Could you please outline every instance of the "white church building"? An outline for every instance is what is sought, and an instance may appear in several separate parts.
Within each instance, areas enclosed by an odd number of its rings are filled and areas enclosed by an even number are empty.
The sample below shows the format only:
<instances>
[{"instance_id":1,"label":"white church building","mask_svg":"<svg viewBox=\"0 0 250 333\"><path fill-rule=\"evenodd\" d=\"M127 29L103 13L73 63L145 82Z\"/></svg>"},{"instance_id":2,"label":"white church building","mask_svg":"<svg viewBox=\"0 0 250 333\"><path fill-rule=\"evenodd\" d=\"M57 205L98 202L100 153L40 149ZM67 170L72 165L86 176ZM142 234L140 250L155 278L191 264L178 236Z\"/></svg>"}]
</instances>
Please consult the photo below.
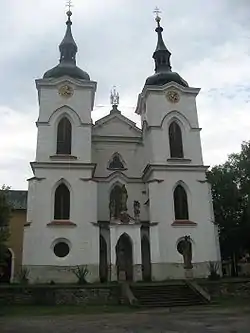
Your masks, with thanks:
<instances>
[{"instance_id":1,"label":"white church building","mask_svg":"<svg viewBox=\"0 0 250 333\"><path fill-rule=\"evenodd\" d=\"M76 66L77 46L72 35L71 14L69 10L65 36L60 45L60 63L45 73L42 79L36 80L39 104L39 116L36 124L38 129L36 159L31 164L34 175L29 181L27 215L27 223L24 230L23 265L29 269L31 282L70 282L76 279L72 271L77 265L88 267L87 281L116 281L121 278L134 281L147 280L158 281L185 277L184 257L182 247L185 236L189 236L193 277L206 277L209 273L208 262L220 262L218 234L214 219L210 187L206 179L207 166L203 164L196 100L200 89L191 87L179 74L171 70L170 59L171 54L164 44L159 15L156 19L157 46L153 56L155 64L155 73L147 78L143 90L139 95L135 112L141 117L141 128L121 113L118 108L119 98L115 91L112 96L112 109L108 115L93 123L91 115L94 106L97 83L91 80L89 74Z\"/></svg>"}]
</instances>

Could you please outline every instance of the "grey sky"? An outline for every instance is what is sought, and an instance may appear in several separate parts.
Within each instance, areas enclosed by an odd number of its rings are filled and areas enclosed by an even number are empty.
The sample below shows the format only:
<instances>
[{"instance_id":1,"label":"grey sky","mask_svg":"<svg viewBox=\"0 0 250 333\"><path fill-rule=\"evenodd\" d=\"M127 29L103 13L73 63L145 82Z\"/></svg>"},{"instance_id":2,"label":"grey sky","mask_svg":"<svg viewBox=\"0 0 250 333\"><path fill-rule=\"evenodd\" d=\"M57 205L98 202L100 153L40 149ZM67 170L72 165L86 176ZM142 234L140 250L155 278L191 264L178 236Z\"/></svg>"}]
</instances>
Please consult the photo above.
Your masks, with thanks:
<instances>
[{"instance_id":1,"label":"grey sky","mask_svg":"<svg viewBox=\"0 0 250 333\"><path fill-rule=\"evenodd\" d=\"M137 97L143 86L146 78L153 73L154 65L151 57L156 45L155 21L152 12L156 5L161 8L165 42L172 53L172 65L191 86L203 88L197 100L200 125L202 129L202 140L204 160L205 164L212 165L223 162L229 153L240 150L240 145L243 140L250 140L250 0L157 0L157 4L150 0L74 0L73 17L73 33L79 48L78 57L78 65L89 73L92 79L98 82L95 110L92 115L95 120L109 113L109 92L113 84L117 86L121 96L120 108L124 114L139 123L139 119L134 113ZM32 175L29 164L35 158L36 136L36 128L35 124L38 114L37 95L33 79L42 77L44 72L58 63L59 54L58 45L65 34L65 0L1 0L2 11L0 37L1 44L0 63L0 113L1 117L0 128L0 141L2 145L0 152L0 184L6 183L15 189L27 189L26 179Z\"/></svg>"}]
</instances>

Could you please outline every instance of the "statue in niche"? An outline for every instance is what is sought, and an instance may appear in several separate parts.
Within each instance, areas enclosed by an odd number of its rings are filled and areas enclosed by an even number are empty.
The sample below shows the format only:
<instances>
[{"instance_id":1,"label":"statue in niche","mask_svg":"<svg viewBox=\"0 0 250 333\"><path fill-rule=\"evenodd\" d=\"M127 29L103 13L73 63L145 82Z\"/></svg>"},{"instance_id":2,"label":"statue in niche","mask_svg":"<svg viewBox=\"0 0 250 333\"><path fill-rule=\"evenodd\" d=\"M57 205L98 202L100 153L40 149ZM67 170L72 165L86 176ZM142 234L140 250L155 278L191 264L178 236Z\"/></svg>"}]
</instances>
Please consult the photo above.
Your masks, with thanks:
<instances>
[{"instance_id":1,"label":"statue in niche","mask_svg":"<svg viewBox=\"0 0 250 333\"><path fill-rule=\"evenodd\" d=\"M184 268L187 269L191 269L193 268L192 261L192 245L190 236L186 236L185 235L184 240L181 241L182 253L184 261Z\"/></svg>"},{"instance_id":2,"label":"statue in niche","mask_svg":"<svg viewBox=\"0 0 250 333\"><path fill-rule=\"evenodd\" d=\"M120 219L124 214L127 210L127 201L128 197L127 192L125 185L124 185L121 187L120 185L116 185L113 189L110 194L110 201L109 205L110 217L112 219Z\"/></svg>"},{"instance_id":3,"label":"statue in niche","mask_svg":"<svg viewBox=\"0 0 250 333\"><path fill-rule=\"evenodd\" d=\"M115 218L115 214L116 216L115 212L116 204L114 199L112 198L110 198L109 211L110 209L110 217L111 219Z\"/></svg>"},{"instance_id":4,"label":"statue in niche","mask_svg":"<svg viewBox=\"0 0 250 333\"><path fill-rule=\"evenodd\" d=\"M134 218L137 220L139 220L140 216L140 202L138 201L134 201L133 207L134 209Z\"/></svg>"},{"instance_id":5,"label":"statue in niche","mask_svg":"<svg viewBox=\"0 0 250 333\"><path fill-rule=\"evenodd\" d=\"M109 169L113 169L115 170L120 169L124 169L124 166L121 160L119 155L117 154L116 153L113 157L113 158L109 165Z\"/></svg>"},{"instance_id":6,"label":"statue in niche","mask_svg":"<svg viewBox=\"0 0 250 333\"><path fill-rule=\"evenodd\" d=\"M121 208L120 212L126 212L127 210L127 202L128 196L127 191L125 185L122 185L121 192L121 205L120 209Z\"/></svg>"}]
</instances>

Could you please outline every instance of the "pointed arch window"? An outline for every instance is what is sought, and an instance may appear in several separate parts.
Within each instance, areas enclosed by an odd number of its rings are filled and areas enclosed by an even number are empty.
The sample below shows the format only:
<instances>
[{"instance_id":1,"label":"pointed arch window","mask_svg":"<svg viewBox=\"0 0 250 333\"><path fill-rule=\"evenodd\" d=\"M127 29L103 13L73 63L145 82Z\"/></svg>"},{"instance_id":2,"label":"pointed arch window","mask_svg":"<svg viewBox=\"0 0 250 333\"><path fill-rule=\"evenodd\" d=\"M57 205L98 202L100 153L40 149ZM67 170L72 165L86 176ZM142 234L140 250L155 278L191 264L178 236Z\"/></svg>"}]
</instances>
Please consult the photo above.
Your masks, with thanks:
<instances>
[{"instance_id":1,"label":"pointed arch window","mask_svg":"<svg viewBox=\"0 0 250 333\"><path fill-rule=\"evenodd\" d=\"M123 170L125 169L124 164L122 161L122 160L121 156L117 153L115 153L112 158L109 162L108 167L108 169L113 170Z\"/></svg>"},{"instance_id":2,"label":"pointed arch window","mask_svg":"<svg viewBox=\"0 0 250 333\"><path fill-rule=\"evenodd\" d=\"M183 186L179 185L175 188L174 193L174 204L175 216L175 220L189 220L188 204L187 195L187 194Z\"/></svg>"},{"instance_id":3,"label":"pointed arch window","mask_svg":"<svg viewBox=\"0 0 250 333\"><path fill-rule=\"evenodd\" d=\"M171 158L184 158L183 149L182 134L180 126L177 124L178 123L174 121L170 124L169 129L169 136L170 154Z\"/></svg>"},{"instance_id":4,"label":"pointed arch window","mask_svg":"<svg viewBox=\"0 0 250 333\"><path fill-rule=\"evenodd\" d=\"M69 220L70 218L70 192L68 188L65 184L61 183L57 188L55 192L54 209L54 219L57 220Z\"/></svg>"},{"instance_id":5,"label":"pointed arch window","mask_svg":"<svg viewBox=\"0 0 250 333\"><path fill-rule=\"evenodd\" d=\"M72 132L72 127L71 123L67 117L63 117L60 121L57 128L57 154L63 154L70 155L71 153Z\"/></svg>"}]
</instances>

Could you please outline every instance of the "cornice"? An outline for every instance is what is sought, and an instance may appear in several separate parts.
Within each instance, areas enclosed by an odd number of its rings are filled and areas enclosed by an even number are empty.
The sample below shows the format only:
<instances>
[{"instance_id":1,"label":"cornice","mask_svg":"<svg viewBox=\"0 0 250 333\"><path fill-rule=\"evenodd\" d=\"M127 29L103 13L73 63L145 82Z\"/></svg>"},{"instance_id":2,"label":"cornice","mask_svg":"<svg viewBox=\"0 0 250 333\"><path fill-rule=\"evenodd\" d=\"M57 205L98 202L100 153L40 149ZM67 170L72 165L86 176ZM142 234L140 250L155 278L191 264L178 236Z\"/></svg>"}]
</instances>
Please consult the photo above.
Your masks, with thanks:
<instances>
[{"instance_id":1,"label":"cornice","mask_svg":"<svg viewBox=\"0 0 250 333\"><path fill-rule=\"evenodd\" d=\"M201 165L179 164L175 164L171 165L167 164L149 164L144 168L143 173L143 180L146 181L150 177L152 172L155 171L168 171L173 172L180 171L184 171L193 172L191 171L205 172L210 167L208 166Z\"/></svg>"}]
</instances>

